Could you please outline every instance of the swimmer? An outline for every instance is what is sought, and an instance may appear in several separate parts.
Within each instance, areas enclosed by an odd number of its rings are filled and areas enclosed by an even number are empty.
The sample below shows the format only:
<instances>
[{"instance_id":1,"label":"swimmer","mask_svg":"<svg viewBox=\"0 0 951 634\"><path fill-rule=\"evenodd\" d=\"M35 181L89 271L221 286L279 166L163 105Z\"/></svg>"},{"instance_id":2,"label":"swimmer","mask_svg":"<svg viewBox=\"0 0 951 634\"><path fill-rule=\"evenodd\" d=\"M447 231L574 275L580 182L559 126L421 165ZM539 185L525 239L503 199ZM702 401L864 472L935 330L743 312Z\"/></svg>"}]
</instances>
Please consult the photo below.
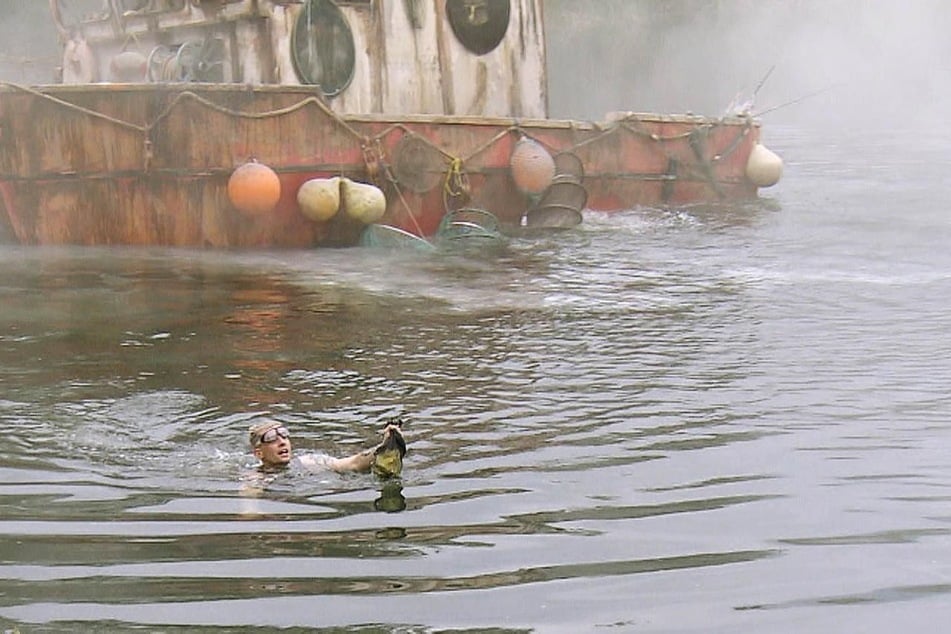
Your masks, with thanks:
<instances>
[{"instance_id":1,"label":"swimmer","mask_svg":"<svg viewBox=\"0 0 951 634\"><path fill-rule=\"evenodd\" d=\"M295 458L292 454L292 445L287 428L281 422L269 421L253 426L249 429L249 441L254 455L260 462L260 471L272 472L285 468L293 462L310 471L316 471L328 469L338 473L366 473L372 471L382 477L391 477L400 475L402 464L402 459L406 452L406 445L402 435L402 420L397 418L387 420L382 431L382 441L376 446L346 457L340 458L322 455L305 454Z\"/></svg>"}]
</instances>

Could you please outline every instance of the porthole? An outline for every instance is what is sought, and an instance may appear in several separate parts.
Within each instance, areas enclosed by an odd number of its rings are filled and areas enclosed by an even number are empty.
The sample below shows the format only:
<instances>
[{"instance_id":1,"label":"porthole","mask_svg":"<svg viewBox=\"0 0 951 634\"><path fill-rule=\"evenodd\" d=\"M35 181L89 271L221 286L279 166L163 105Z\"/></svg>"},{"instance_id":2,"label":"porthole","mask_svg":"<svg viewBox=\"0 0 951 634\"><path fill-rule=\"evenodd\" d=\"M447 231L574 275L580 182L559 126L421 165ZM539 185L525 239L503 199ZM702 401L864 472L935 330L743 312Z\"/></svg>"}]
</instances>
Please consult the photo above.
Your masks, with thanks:
<instances>
[{"instance_id":1,"label":"porthole","mask_svg":"<svg viewBox=\"0 0 951 634\"><path fill-rule=\"evenodd\" d=\"M495 49L505 36L510 20L510 0L446 0L446 13L455 36L464 47L477 55L483 55Z\"/></svg>"},{"instance_id":2,"label":"porthole","mask_svg":"<svg viewBox=\"0 0 951 634\"><path fill-rule=\"evenodd\" d=\"M337 95L348 86L353 77L355 62L355 51L353 35L345 16L337 5L330 0L307 0L301 9L292 33L292 55L295 72L302 83L319 86L322 93L329 97Z\"/></svg>"}]
</instances>

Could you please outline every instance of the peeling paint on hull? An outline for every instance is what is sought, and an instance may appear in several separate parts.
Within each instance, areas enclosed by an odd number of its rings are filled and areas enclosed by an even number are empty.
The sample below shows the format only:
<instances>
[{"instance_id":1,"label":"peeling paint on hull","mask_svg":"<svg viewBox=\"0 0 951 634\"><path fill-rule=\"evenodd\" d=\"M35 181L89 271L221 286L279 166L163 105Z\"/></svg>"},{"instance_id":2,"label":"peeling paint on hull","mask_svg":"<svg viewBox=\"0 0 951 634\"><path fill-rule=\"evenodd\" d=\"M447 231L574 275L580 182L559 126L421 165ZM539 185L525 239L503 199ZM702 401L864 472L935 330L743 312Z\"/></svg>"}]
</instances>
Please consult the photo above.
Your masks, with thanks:
<instances>
[{"instance_id":1,"label":"peeling paint on hull","mask_svg":"<svg viewBox=\"0 0 951 634\"><path fill-rule=\"evenodd\" d=\"M0 89L0 237L23 244L160 245L191 247L303 247L354 242L360 227L336 220L315 224L299 212L295 192L309 178L341 176L381 186L389 203L383 221L419 235L433 233L447 209L465 204L488 210L507 223L516 224L533 202L516 188L509 170L509 156L522 134L541 142L552 154L568 150L582 159L589 208L600 210L756 197L756 188L744 176L746 160L760 132L753 120L630 114L605 123L434 115L341 115L334 112L308 87L217 84L82 85L29 88L8 84ZM271 166L282 179L282 197L273 214L250 219L233 208L227 196L227 181L234 168L251 158ZM401 154L402 144L412 137L427 160L420 163Z\"/></svg>"}]
</instances>

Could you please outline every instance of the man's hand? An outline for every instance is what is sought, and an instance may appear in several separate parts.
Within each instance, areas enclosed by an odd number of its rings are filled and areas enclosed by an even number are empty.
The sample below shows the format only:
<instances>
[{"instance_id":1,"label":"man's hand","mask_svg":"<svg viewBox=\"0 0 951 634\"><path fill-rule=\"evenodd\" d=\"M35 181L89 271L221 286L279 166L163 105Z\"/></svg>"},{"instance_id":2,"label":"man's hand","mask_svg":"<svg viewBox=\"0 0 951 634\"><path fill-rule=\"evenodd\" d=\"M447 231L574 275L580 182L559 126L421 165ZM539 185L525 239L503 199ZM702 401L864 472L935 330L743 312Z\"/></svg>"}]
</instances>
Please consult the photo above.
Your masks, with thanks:
<instances>
[{"instance_id":1,"label":"man's hand","mask_svg":"<svg viewBox=\"0 0 951 634\"><path fill-rule=\"evenodd\" d=\"M379 477L390 477L397 476L401 473L402 465L402 460L407 451L406 444L402 434L403 419L397 417L386 421L382 433L382 442L374 449L373 470Z\"/></svg>"},{"instance_id":2,"label":"man's hand","mask_svg":"<svg viewBox=\"0 0 951 634\"><path fill-rule=\"evenodd\" d=\"M405 456L407 449L405 441L402 434L403 419L399 417L396 417L386 420L382 432L382 441L375 451L376 454L395 449L399 451L401 458Z\"/></svg>"}]
</instances>

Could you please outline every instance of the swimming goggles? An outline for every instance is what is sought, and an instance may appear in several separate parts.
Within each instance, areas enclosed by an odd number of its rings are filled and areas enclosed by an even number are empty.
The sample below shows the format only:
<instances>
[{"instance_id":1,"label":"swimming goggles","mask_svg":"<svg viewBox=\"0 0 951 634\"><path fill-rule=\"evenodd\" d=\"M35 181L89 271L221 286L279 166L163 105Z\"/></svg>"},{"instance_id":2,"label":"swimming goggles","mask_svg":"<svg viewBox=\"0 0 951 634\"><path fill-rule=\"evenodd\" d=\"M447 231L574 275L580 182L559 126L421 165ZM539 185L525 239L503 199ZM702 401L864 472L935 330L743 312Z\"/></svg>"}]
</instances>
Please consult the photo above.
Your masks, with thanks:
<instances>
[{"instance_id":1,"label":"swimming goggles","mask_svg":"<svg viewBox=\"0 0 951 634\"><path fill-rule=\"evenodd\" d=\"M279 427L273 427L269 429L262 435L260 437L259 443L264 444L269 444L276 441L278 437L286 439L289 438L289 432L286 427L281 426Z\"/></svg>"}]
</instances>

